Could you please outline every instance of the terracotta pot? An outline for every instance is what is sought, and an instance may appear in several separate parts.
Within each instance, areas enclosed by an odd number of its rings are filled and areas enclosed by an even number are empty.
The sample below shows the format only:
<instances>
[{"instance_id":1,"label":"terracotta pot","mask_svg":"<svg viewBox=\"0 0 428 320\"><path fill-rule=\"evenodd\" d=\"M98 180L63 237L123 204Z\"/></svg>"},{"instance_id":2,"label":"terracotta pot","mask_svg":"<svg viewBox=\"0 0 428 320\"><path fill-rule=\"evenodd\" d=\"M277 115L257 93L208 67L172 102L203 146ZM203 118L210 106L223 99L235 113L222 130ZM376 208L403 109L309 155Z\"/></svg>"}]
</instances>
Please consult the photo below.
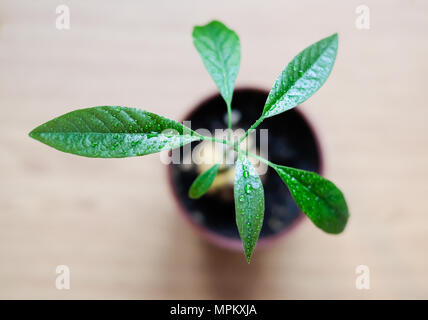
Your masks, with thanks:
<instances>
[{"instance_id":1,"label":"terracotta pot","mask_svg":"<svg viewBox=\"0 0 428 320\"><path fill-rule=\"evenodd\" d=\"M181 214L200 235L214 244L229 249L242 250L242 245L235 222L235 214L233 200L233 185L225 185L223 190L207 194L196 200L190 199L187 195L190 186L198 174L196 165L170 164L168 168L168 177L173 194ZM268 129L268 159L274 163L312 171L322 174L322 157L318 139L312 126L297 107L280 115L264 120L258 129ZM269 168L267 172L262 179L265 191L265 217L257 247L263 247L284 236L297 226L304 216L300 211L291 196L286 186L273 169ZM233 129L241 128L246 130L260 116L269 91L249 88L242 88L235 90L232 104L232 108L239 119L234 125ZM214 133L214 129L223 129L227 127L226 105L221 96L217 94L203 101L186 116L184 120L191 121L191 126L193 130L204 128ZM191 144L191 151L200 142L195 142ZM185 149L181 148L180 152L185 153Z\"/></svg>"}]
</instances>

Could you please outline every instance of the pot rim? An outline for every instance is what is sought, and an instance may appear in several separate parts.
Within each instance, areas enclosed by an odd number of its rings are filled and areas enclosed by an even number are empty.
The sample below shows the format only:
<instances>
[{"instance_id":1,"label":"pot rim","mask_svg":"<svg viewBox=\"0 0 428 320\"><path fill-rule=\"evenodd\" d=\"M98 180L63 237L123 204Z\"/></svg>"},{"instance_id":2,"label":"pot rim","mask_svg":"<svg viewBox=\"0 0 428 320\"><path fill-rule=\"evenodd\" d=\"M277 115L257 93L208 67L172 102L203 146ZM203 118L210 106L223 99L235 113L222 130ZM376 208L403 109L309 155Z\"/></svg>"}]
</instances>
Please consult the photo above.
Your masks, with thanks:
<instances>
[{"instance_id":1,"label":"pot rim","mask_svg":"<svg viewBox=\"0 0 428 320\"><path fill-rule=\"evenodd\" d=\"M220 235L206 228L192 220L187 210L182 203L173 182L172 175L172 166L170 163L167 167L167 174L168 184L180 214L194 229L200 236L215 245L234 251L239 251L243 249L242 243L240 238L234 239ZM299 209L299 215L292 223L276 234L261 238L257 241L256 249L261 249L276 242L295 229L302 221L307 219L305 215ZM293 109L306 123L314 139L315 144L319 157L319 174L324 174L324 159L321 147L319 135L312 121L309 121L308 116L298 108L300 105ZM200 102L187 113L182 121L189 119L196 111L210 100L218 96L220 93L216 93L209 96ZM253 91L266 94L270 91L251 86L239 86L233 91Z\"/></svg>"}]
</instances>

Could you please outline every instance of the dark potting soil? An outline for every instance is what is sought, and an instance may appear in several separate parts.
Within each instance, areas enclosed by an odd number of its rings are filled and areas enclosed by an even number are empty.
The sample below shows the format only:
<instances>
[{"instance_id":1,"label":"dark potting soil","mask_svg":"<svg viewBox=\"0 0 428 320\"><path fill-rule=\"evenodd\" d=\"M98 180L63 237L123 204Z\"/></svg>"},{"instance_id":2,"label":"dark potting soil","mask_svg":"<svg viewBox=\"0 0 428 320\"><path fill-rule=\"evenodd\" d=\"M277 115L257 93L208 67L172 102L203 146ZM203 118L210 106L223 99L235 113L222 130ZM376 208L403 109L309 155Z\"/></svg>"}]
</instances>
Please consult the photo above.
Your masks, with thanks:
<instances>
[{"instance_id":1,"label":"dark potting soil","mask_svg":"<svg viewBox=\"0 0 428 320\"><path fill-rule=\"evenodd\" d=\"M312 171L319 172L321 165L319 146L310 126L298 110L296 108L264 120L258 129L268 129L268 159L274 163ZM240 238L236 225L233 197L226 198L219 195L219 193L205 195L199 199L193 200L188 197L188 190L198 174L196 165L170 164L173 187L183 208L193 221L212 232L228 238ZM265 216L260 238L272 236L287 229L301 214L286 186L273 169L269 168L263 180L265 195ZM265 91L250 89L237 89L233 97L232 108L240 113L240 119L234 124L233 129L241 128L247 130L260 115L268 95ZM227 127L226 104L219 94L201 103L185 120L191 120L191 126L193 130L200 128L209 129L212 133L216 129L223 129ZM192 150L200 142L194 142L191 146ZM225 190L233 195L233 189ZM182 147L181 154L186 151Z\"/></svg>"}]
</instances>

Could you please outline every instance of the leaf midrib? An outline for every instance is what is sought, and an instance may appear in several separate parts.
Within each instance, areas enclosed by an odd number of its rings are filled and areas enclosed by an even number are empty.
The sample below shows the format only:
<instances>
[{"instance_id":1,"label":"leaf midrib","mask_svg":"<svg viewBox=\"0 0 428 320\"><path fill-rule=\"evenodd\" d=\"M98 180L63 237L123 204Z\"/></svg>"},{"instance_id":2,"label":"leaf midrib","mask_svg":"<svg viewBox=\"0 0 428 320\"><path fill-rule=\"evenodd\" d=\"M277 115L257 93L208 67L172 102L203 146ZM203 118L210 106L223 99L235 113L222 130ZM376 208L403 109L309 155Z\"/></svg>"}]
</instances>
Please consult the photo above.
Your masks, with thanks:
<instances>
[{"instance_id":1,"label":"leaf midrib","mask_svg":"<svg viewBox=\"0 0 428 320\"><path fill-rule=\"evenodd\" d=\"M279 168L279 170L290 178L290 177L296 179L308 192L313 194L315 195L325 203L326 203L327 206L335 211L335 213L341 213L338 208L335 207L330 205L328 201L325 198L325 197L311 189L307 187L307 185L300 179L291 175L284 171Z\"/></svg>"},{"instance_id":2,"label":"leaf midrib","mask_svg":"<svg viewBox=\"0 0 428 320\"><path fill-rule=\"evenodd\" d=\"M284 94L280 95L271 105L269 109L266 113L267 114L271 111L273 106L282 98L288 93L291 88L292 87L301 79L306 75L306 74L312 67L313 66L317 64L325 52L330 48L332 41L330 41L330 42L326 47L315 61L311 66L311 67L307 69L304 73L302 73L301 77L297 78L290 86ZM285 71L284 69L284 73L285 73L288 67L288 64Z\"/></svg>"},{"instance_id":3,"label":"leaf midrib","mask_svg":"<svg viewBox=\"0 0 428 320\"><path fill-rule=\"evenodd\" d=\"M66 132L57 131L53 132L36 132L32 133L33 135L52 134L87 134L108 135L154 135L156 134L164 136L168 138L177 137L188 137L186 136L198 138L197 137L197 136L190 134L172 134L152 133L143 132L139 133L131 132L130 133L124 132L104 132L106 133L100 132L74 132L76 131Z\"/></svg>"}]
</instances>

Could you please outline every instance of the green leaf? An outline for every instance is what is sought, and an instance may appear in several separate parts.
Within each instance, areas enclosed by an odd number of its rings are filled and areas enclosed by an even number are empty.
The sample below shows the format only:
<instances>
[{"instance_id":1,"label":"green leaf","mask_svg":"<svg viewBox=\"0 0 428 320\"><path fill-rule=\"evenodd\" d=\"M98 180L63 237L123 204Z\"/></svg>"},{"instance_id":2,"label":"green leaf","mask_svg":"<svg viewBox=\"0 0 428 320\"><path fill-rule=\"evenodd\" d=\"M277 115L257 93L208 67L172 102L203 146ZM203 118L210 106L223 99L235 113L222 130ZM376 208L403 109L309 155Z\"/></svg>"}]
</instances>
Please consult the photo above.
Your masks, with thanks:
<instances>
[{"instance_id":1,"label":"green leaf","mask_svg":"<svg viewBox=\"0 0 428 320\"><path fill-rule=\"evenodd\" d=\"M31 137L61 151L87 157L104 158L115 158L139 156L175 148L199 139L192 130L177 122L146 111L124 107L103 106L78 110L65 114L39 126L30 133Z\"/></svg>"},{"instance_id":2,"label":"green leaf","mask_svg":"<svg viewBox=\"0 0 428 320\"><path fill-rule=\"evenodd\" d=\"M240 40L236 33L232 30L228 29L225 25L218 21L213 21L203 26L195 26L192 34L195 47L201 56L203 63L213 79L226 103L230 106L232 98L234 86L237 75L239 71L241 54L240 49Z\"/></svg>"},{"instance_id":3,"label":"green leaf","mask_svg":"<svg viewBox=\"0 0 428 320\"><path fill-rule=\"evenodd\" d=\"M349 216L348 209L345 199L341 191L330 181L321 177L317 173L292 168L283 166L275 166L276 171L288 187L294 199L303 212L308 216L317 227L328 233L338 234L344 230Z\"/></svg>"},{"instance_id":4,"label":"green leaf","mask_svg":"<svg viewBox=\"0 0 428 320\"><path fill-rule=\"evenodd\" d=\"M209 169L198 176L195 180L191 186L189 190L189 197L193 199L197 199L199 198L206 193L212 184L217 174L219 168L219 164L216 164Z\"/></svg>"},{"instance_id":5,"label":"green leaf","mask_svg":"<svg viewBox=\"0 0 428 320\"><path fill-rule=\"evenodd\" d=\"M262 227L264 215L264 205L265 207L263 186L259 176L252 164L249 160L243 153L239 153L236 165L234 191L236 218L237 225L244 248L247 261L249 262L256 244Z\"/></svg>"},{"instance_id":6,"label":"green leaf","mask_svg":"<svg viewBox=\"0 0 428 320\"><path fill-rule=\"evenodd\" d=\"M308 47L298 54L286 67L277 79L268 96L263 112L264 118L273 116L293 108L302 103L314 94L324 83L327 79L333 67L337 53L338 43L338 34L333 35L322 40Z\"/></svg>"}]
</instances>

